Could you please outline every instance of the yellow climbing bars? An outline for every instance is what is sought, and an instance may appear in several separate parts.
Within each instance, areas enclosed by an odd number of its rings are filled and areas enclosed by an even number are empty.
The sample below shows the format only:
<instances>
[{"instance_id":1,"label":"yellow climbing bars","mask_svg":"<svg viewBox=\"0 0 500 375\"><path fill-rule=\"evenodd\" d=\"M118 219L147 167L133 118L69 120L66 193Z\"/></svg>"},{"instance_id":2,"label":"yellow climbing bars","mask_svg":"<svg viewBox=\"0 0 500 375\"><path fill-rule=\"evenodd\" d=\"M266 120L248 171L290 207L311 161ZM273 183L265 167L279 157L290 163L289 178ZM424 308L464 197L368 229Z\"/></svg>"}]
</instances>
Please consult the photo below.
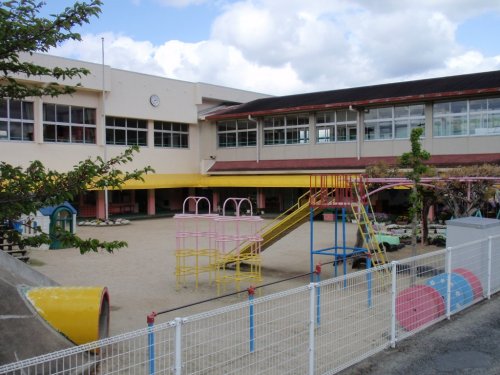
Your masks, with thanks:
<instances>
[{"instance_id":1,"label":"yellow climbing bars","mask_svg":"<svg viewBox=\"0 0 500 375\"><path fill-rule=\"evenodd\" d=\"M212 284L215 280L219 292L226 289L226 285L233 282L238 290L241 282L247 280L253 284L260 283L262 279L261 270L261 248L262 238L259 233L262 221L259 216L253 216L252 206L249 200L245 198L229 198L224 202L222 215L211 214L208 199L204 197L188 197L184 202L183 213L174 216L177 225L176 236L176 267L175 271L177 288L186 282L186 276L194 276L197 289L202 274L208 274L208 283ZM200 214L198 205L204 201L208 204L208 214ZM226 207L227 203L234 204L235 215L226 215ZM242 205L249 209L249 215L240 215ZM191 214L186 213L189 202L194 210Z\"/></svg>"}]
</instances>

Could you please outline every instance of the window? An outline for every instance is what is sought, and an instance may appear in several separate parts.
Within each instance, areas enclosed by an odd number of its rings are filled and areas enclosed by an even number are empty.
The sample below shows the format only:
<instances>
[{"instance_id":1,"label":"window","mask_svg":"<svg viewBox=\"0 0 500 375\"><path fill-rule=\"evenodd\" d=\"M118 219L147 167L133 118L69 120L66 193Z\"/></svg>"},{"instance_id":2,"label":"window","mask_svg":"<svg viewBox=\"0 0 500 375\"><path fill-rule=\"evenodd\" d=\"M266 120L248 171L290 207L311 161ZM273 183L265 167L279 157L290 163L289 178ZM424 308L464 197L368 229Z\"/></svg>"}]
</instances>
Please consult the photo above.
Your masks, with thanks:
<instances>
[{"instance_id":1,"label":"window","mask_svg":"<svg viewBox=\"0 0 500 375\"><path fill-rule=\"evenodd\" d=\"M168 122L158 121L154 121L154 147L177 148L188 148L189 144L189 125L187 124Z\"/></svg>"},{"instance_id":2,"label":"window","mask_svg":"<svg viewBox=\"0 0 500 375\"><path fill-rule=\"evenodd\" d=\"M264 118L264 144L267 145L292 144L304 144L309 143L309 114L291 114L286 116L282 116L268 117Z\"/></svg>"},{"instance_id":3,"label":"window","mask_svg":"<svg viewBox=\"0 0 500 375\"><path fill-rule=\"evenodd\" d=\"M317 143L327 143L338 142L355 141L357 134L356 126L357 122L357 116L356 112L345 110L340 111L318 112L316 115L316 135Z\"/></svg>"},{"instance_id":4,"label":"window","mask_svg":"<svg viewBox=\"0 0 500 375\"><path fill-rule=\"evenodd\" d=\"M405 139L410 137L412 129L419 127L425 128L425 107L422 103L415 105L393 106L386 107L370 108L364 117L365 140L394 139Z\"/></svg>"},{"instance_id":5,"label":"window","mask_svg":"<svg viewBox=\"0 0 500 375\"><path fill-rule=\"evenodd\" d=\"M1 98L0 101L0 140L34 141L34 117L33 102L29 102L5 98Z\"/></svg>"},{"instance_id":6,"label":"window","mask_svg":"<svg viewBox=\"0 0 500 375\"><path fill-rule=\"evenodd\" d=\"M438 102L434 104L433 111L433 129L435 137L444 136L485 135L500 134L500 98L484 98L480 99L476 99L448 102Z\"/></svg>"},{"instance_id":7,"label":"window","mask_svg":"<svg viewBox=\"0 0 500 375\"><path fill-rule=\"evenodd\" d=\"M240 120L230 120L217 122L217 131L218 147L223 148L256 146L257 142L257 127L255 122L242 119Z\"/></svg>"},{"instance_id":8,"label":"window","mask_svg":"<svg viewBox=\"0 0 500 375\"><path fill-rule=\"evenodd\" d=\"M83 143L88 144L96 144L96 110L93 108L89 108L56 104L43 103L43 136L45 142Z\"/></svg>"},{"instance_id":9,"label":"window","mask_svg":"<svg viewBox=\"0 0 500 375\"><path fill-rule=\"evenodd\" d=\"M147 120L135 119L116 117L106 117L106 143L113 145L125 145L130 146L134 145L143 146L147 146Z\"/></svg>"}]
</instances>

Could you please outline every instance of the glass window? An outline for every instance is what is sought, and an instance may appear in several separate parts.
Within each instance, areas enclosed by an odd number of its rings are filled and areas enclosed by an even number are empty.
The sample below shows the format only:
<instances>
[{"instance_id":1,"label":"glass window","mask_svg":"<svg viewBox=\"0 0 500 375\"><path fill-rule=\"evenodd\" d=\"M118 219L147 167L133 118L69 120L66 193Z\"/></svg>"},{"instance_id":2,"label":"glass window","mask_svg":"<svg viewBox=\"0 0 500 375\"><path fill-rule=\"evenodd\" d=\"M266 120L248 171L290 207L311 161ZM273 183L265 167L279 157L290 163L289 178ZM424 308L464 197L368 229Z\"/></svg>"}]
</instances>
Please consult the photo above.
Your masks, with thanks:
<instances>
[{"instance_id":1,"label":"glass window","mask_svg":"<svg viewBox=\"0 0 500 375\"><path fill-rule=\"evenodd\" d=\"M236 120L226 120L217 122L217 137L218 147L222 148L241 147L252 147L257 145L257 128L255 122L244 119L238 119Z\"/></svg>"},{"instance_id":2,"label":"glass window","mask_svg":"<svg viewBox=\"0 0 500 375\"><path fill-rule=\"evenodd\" d=\"M0 118L7 118L9 113L8 108L9 101L7 99L1 98L0 99Z\"/></svg>"},{"instance_id":3,"label":"glass window","mask_svg":"<svg viewBox=\"0 0 500 375\"><path fill-rule=\"evenodd\" d=\"M154 133L155 147L176 148L188 148L189 142L188 143L189 135L189 124L155 121L154 124ZM142 127L141 122L138 126Z\"/></svg>"},{"instance_id":4,"label":"glass window","mask_svg":"<svg viewBox=\"0 0 500 375\"><path fill-rule=\"evenodd\" d=\"M320 112L316 113L316 139L317 143L326 143L352 141L356 140L357 116L357 112L346 110Z\"/></svg>"},{"instance_id":5,"label":"glass window","mask_svg":"<svg viewBox=\"0 0 500 375\"><path fill-rule=\"evenodd\" d=\"M8 132L9 127L9 123L6 121L4 121L0 120L0 140L8 140L8 136L9 130Z\"/></svg>"},{"instance_id":6,"label":"glass window","mask_svg":"<svg viewBox=\"0 0 500 375\"><path fill-rule=\"evenodd\" d=\"M33 102L29 102L20 100L15 100L7 98L2 98L0 101L0 140L29 141L34 141L34 117Z\"/></svg>"},{"instance_id":7,"label":"glass window","mask_svg":"<svg viewBox=\"0 0 500 375\"><path fill-rule=\"evenodd\" d=\"M304 144L309 143L309 114L305 113L301 113L297 114L289 114L285 116L273 116L264 118L264 145L270 145L295 144Z\"/></svg>"},{"instance_id":8,"label":"glass window","mask_svg":"<svg viewBox=\"0 0 500 375\"><path fill-rule=\"evenodd\" d=\"M128 145L147 146L147 120L134 119L118 117L110 117L106 116L106 143L114 145Z\"/></svg>"},{"instance_id":9,"label":"glass window","mask_svg":"<svg viewBox=\"0 0 500 375\"><path fill-rule=\"evenodd\" d=\"M494 134L499 134L498 121L500 114L500 98L496 97L486 98L447 102L438 102L433 105L433 124L434 136L438 137L445 136L485 135Z\"/></svg>"},{"instance_id":10,"label":"glass window","mask_svg":"<svg viewBox=\"0 0 500 375\"><path fill-rule=\"evenodd\" d=\"M45 142L79 143L84 144L96 144L95 135L96 131L95 108L86 108L78 106L71 106L59 104L43 103L43 137Z\"/></svg>"},{"instance_id":11,"label":"glass window","mask_svg":"<svg viewBox=\"0 0 500 375\"><path fill-rule=\"evenodd\" d=\"M408 105L372 108L365 114L364 124L365 130L365 140L404 139L410 138L411 130L416 127L422 127L425 123L425 104L416 104L414 105Z\"/></svg>"}]
</instances>

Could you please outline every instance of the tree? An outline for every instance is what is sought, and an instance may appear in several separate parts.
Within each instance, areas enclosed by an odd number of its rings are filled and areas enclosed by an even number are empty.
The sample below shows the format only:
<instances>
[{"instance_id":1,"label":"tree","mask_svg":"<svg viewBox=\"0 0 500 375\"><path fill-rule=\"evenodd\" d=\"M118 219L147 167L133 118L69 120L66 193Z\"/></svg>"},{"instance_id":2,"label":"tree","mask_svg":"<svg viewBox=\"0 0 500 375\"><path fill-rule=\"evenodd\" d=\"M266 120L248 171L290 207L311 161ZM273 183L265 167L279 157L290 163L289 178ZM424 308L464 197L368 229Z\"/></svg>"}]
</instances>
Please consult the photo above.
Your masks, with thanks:
<instances>
[{"instance_id":1,"label":"tree","mask_svg":"<svg viewBox=\"0 0 500 375\"><path fill-rule=\"evenodd\" d=\"M81 40L81 36L71 29L89 22L91 17L100 15L102 1L78 2L58 14L54 14L47 18L39 15L46 3L32 0L0 1L0 101L4 98L23 99L27 97L56 96L75 92L75 86L63 86L55 82L42 85L26 84L19 80L25 78L54 79L54 81L61 81L89 74L86 68L49 68L26 61L23 54L31 54L35 52L47 52L50 48L55 47L68 40ZM122 172L118 167L133 160L133 153L138 151L138 147L128 149L118 156L106 161L99 157L82 161L68 172L59 172L45 168L40 161L34 161L25 169L0 161L0 226L7 226L3 233L9 242L20 247L29 246L37 246L43 243L51 243L48 234L39 232L33 237L25 238L12 228L12 222L19 219L23 214L31 214L43 207L57 205L67 200L71 200L80 193L88 189L120 188L126 181L142 179L143 174L152 171L149 166L132 172ZM60 230L54 235L66 246L78 247L82 253L104 249L110 252L127 244L122 241L102 242L95 239L84 240L70 233Z\"/></svg>"},{"instance_id":2,"label":"tree","mask_svg":"<svg viewBox=\"0 0 500 375\"><path fill-rule=\"evenodd\" d=\"M51 240L47 233L43 233L36 227L37 233L34 237L24 237L9 225L20 218L22 214L31 214L43 207L58 205L66 201L71 201L80 193L87 190L110 188L119 188L126 182L130 180L143 180L143 174L153 170L149 167L144 168L130 172L123 172L118 168L132 160L133 153L137 151L138 147L131 147L121 154L105 162L102 158L88 159L81 162L70 171L62 173L45 168L40 161L34 161L26 168L16 167L4 162L0 162L0 224L10 227L3 232L9 242L21 247L30 246L39 246L43 244L49 244ZM103 249L109 252L127 245L124 241L101 242L95 239L88 239L84 240L73 234L59 229L55 234L56 238L68 247L78 247L81 253Z\"/></svg>"},{"instance_id":3,"label":"tree","mask_svg":"<svg viewBox=\"0 0 500 375\"><path fill-rule=\"evenodd\" d=\"M494 186L500 179L500 166L495 165L483 164L456 168L448 171L441 177L445 178L437 183L438 187L437 191L440 198L449 209L452 216L456 218L470 216L474 215L479 210L483 210L487 209L488 199L493 197L496 191Z\"/></svg>"},{"instance_id":4,"label":"tree","mask_svg":"<svg viewBox=\"0 0 500 375\"><path fill-rule=\"evenodd\" d=\"M408 168L406 175L407 178L413 182L409 200L410 205L409 214L412 220L412 257L417 256L416 240L417 242L417 222L422 210L422 193L421 188L418 184L420 183L422 177L428 169L424 162L430 159L430 154L422 148L420 141L423 132L423 128L414 128L411 133L410 139L411 145L411 151L402 154L400 158L400 168ZM412 281L414 281L414 272L412 272Z\"/></svg>"},{"instance_id":5,"label":"tree","mask_svg":"<svg viewBox=\"0 0 500 375\"><path fill-rule=\"evenodd\" d=\"M89 74L88 70L84 68L49 68L21 60L22 53L47 52L50 48L55 47L68 40L81 40L81 35L71 30L75 27L89 22L91 17L100 15L102 2L98 0L94 0L89 3L76 2L73 6L67 8L61 13L52 15L48 18L38 16L46 3L32 0L0 1L0 98L9 97L15 99L22 99L30 96L37 97L45 95L54 96L75 92L75 87L61 85L56 82L45 85L28 85L21 82L17 78L30 77L48 77L57 80L69 79Z\"/></svg>"}]
</instances>

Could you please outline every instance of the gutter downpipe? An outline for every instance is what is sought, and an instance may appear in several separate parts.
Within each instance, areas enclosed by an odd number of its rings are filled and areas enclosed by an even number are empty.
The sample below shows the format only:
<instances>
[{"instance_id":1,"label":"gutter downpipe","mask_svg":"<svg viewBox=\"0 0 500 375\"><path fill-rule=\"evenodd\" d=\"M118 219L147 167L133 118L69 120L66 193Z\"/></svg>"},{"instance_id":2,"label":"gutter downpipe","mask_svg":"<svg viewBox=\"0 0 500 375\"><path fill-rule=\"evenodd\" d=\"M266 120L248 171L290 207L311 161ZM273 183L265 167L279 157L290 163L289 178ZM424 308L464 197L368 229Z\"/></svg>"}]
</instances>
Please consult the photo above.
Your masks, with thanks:
<instances>
[{"instance_id":1,"label":"gutter downpipe","mask_svg":"<svg viewBox=\"0 0 500 375\"><path fill-rule=\"evenodd\" d=\"M260 145L259 138L260 140L259 133L259 124L258 120L254 119L250 114L248 116L248 120L255 123L256 125L256 162L259 163L260 159Z\"/></svg>"},{"instance_id":2,"label":"gutter downpipe","mask_svg":"<svg viewBox=\"0 0 500 375\"><path fill-rule=\"evenodd\" d=\"M353 105L349 105L349 111L356 112L357 114L357 131L356 148L357 160L360 160L361 148L361 143L360 145L361 139L361 133L360 128L361 130L360 122L361 118L360 117L360 111L352 106Z\"/></svg>"}]
</instances>

